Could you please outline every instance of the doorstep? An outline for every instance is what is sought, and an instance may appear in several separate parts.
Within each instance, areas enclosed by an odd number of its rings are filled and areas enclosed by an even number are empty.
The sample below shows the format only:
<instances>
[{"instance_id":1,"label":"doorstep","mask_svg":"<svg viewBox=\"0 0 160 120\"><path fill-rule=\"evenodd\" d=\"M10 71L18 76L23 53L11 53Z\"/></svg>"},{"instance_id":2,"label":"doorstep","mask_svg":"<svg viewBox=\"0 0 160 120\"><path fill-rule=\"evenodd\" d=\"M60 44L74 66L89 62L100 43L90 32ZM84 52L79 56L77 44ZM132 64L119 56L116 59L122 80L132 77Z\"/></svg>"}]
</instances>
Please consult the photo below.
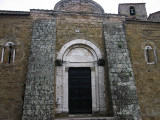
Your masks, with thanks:
<instances>
[{"instance_id":1,"label":"doorstep","mask_svg":"<svg viewBox=\"0 0 160 120\"><path fill-rule=\"evenodd\" d=\"M58 118L53 119L55 120L116 120L115 117L87 117L83 116L85 117L70 117Z\"/></svg>"}]
</instances>

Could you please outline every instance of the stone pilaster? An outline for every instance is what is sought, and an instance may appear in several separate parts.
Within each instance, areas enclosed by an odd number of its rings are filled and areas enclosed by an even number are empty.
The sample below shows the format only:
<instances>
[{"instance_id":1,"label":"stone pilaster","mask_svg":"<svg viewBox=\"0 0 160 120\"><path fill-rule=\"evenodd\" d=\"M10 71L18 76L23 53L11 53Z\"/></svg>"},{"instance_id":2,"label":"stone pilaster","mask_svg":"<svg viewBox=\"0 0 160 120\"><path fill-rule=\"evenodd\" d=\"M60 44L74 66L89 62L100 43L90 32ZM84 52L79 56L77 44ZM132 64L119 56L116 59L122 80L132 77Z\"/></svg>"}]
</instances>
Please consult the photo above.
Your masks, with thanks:
<instances>
[{"instance_id":1,"label":"stone pilaster","mask_svg":"<svg viewBox=\"0 0 160 120\"><path fill-rule=\"evenodd\" d=\"M55 26L56 22L53 18L52 20L36 20L34 24L33 36L32 37L30 56L29 60L27 77L25 93L23 112L23 120L49 120L54 119L54 70L55 52L54 47L55 49L55 40L56 42L55 33Z\"/></svg>"},{"instance_id":2,"label":"stone pilaster","mask_svg":"<svg viewBox=\"0 0 160 120\"><path fill-rule=\"evenodd\" d=\"M139 108L137 95L134 77L133 71L130 58L126 40L125 35L125 31L123 25L123 23L119 22L105 22L104 25L104 29L105 41L107 56L109 71L109 77L111 93L112 97L113 107L114 113L117 118L121 120L137 120L141 119Z\"/></svg>"}]
</instances>

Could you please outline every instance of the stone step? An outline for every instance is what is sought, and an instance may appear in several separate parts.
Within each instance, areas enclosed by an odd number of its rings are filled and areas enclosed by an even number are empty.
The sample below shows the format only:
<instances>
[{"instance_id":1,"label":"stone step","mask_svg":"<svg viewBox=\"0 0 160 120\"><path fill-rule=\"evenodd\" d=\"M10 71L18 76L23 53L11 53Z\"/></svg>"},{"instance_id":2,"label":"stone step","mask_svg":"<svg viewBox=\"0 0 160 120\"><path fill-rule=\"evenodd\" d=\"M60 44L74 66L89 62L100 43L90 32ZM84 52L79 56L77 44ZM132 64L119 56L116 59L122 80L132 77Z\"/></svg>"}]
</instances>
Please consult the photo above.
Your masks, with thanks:
<instances>
[{"instance_id":1,"label":"stone step","mask_svg":"<svg viewBox=\"0 0 160 120\"><path fill-rule=\"evenodd\" d=\"M117 120L113 117L69 117L67 118L56 118L53 120Z\"/></svg>"}]
</instances>

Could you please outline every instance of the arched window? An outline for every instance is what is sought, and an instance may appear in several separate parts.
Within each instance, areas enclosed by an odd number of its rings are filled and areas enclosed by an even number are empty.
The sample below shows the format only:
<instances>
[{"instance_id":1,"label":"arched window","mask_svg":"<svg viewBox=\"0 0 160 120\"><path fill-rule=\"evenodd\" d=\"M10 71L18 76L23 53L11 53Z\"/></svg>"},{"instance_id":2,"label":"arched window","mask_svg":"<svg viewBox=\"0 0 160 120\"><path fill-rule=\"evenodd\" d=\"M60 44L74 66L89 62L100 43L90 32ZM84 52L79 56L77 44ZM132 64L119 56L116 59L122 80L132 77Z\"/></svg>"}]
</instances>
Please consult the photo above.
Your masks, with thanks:
<instances>
[{"instance_id":1,"label":"arched window","mask_svg":"<svg viewBox=\"0 0 160 120\"><path fill-rule=\"evenodd\" d=\"M136 14L135 11L135 7L134 6L130 6L130 15L132 16Z\"/></svg>"},{"instance_id":2,"label":"arched window","mask_svg":"<svg viewBox=\"0 0 160 120\"><path fill-rule=\"evenodd\" d=\"M152 64L156 63L156 51L150 46L146 46L145 49L145 59L147 63L148 64Z\"/></svg>"},{"instance_id":3,"label":"arched window","mask_svg":"<svg viewBox=\"0 0 160 120\"><path fill-rule=\"evenodd\" d=\"M16 45L12 42L8 42L5 44L6 45L2 47L1 58L1 63L4 63L2 62L7 61L7 63L11 64L12 62L14 65L16 50L15 52L15 47Z\"/></svg>"}]
</instances>

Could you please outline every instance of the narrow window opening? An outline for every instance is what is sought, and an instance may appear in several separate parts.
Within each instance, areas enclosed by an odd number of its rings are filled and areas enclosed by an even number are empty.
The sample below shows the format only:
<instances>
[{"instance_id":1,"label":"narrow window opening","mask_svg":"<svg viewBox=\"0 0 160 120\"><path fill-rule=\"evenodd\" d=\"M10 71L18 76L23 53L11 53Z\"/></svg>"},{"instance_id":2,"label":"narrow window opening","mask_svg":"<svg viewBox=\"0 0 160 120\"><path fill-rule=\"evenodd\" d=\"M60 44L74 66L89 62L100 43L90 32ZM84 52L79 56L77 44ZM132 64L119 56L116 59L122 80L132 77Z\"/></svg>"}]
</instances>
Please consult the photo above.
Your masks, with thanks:
<instances>
[{"instance_id":1,"label":"narrow window opening","mask_svg":"<svg viewBox=\"0 0 160 120\"><path fill-rule=\"evenodd\" d=\"M147 48L147 62L150 62L149 55L149 50Z\"/></svg>"},{"instance_id":2,"label":"narrow window opening","mask_svg":"<svg viewBox=\"0 0 160 120\"><path fill-rule=\"evenodd\" d=\"M130 15L132 16L136 14L135 11L135 7L134 6L130 6Z\"/></svg>"},{"instance_id":3,"label":"narrow window opening","mask_svg":"<svg viewBox=\"0 0 160 120\"><path fill-rule=\"evenodd\" d=\"M146 46L145 49L145 57L147 64L154 64L156 62L156 58L155 51L151 46Z\"/></svg>"},{"instance_id":4,"label":"narrow window opening","mask_svg":"<svg viewBox=\"0 0 160 120\"><path fill-rule=\"evenodd\" d=\"M10 64L11 63L12 51L12 46L9 46L9 56L8 63Z\"/></svg>"}]
</instances>

